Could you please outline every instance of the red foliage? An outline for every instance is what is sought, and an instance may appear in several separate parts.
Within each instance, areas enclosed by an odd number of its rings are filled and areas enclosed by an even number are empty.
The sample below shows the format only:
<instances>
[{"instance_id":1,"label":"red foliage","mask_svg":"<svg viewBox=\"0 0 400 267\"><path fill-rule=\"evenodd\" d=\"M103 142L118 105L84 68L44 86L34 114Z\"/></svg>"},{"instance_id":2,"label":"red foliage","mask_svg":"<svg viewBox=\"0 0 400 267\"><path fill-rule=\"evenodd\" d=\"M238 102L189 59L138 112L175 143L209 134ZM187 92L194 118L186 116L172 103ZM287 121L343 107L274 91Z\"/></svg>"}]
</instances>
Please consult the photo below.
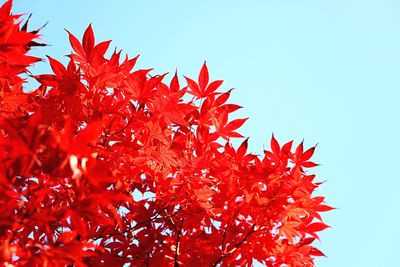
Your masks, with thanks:
<instances>
[{"instance_id":1,"label":"red foliage","mask_svg":"<svg viewBox=\"0 0 400 267\"><path fill-rule=\"evenodd\" d=\"M247 152L247 138L236 150L229 141L232 137L243 137L237 132L246 119L229 120L229 115L241 106L226 103L231 92L219 92L222 81L210 82L207 66L203 65L197 81L186 77L187 86L181 87L176 73L169 85L164 82L164 75L150 75L150 70L133 70L137 57L121 59L121 52L114 52L109 58L105 57L110 41L96 43L91 26L88 27L81 42L69 32L69 39L73 50L67 66L48 56L53 73L34 76L41 84L38 89L28 93L22 91L24 81L19 75L27 72L27 67L39 59L26 54L38 36L19 24L20 15L10 15L11 1L7 1L0 10L0 259L5 266L121 266L128 263L134 266L250 266L255 259L269 266L312 266L314 258L324 254L312 245L318 232L327 228L319 214L332 208L323 203L324 197L312 195L319 184L304 169L317 165L310 161L314 148L304 151L302 143L292 150L292 142L280 146L273 136L271 140L271 151L265 151L262 157Z\"/></svg>"}]
</instances>

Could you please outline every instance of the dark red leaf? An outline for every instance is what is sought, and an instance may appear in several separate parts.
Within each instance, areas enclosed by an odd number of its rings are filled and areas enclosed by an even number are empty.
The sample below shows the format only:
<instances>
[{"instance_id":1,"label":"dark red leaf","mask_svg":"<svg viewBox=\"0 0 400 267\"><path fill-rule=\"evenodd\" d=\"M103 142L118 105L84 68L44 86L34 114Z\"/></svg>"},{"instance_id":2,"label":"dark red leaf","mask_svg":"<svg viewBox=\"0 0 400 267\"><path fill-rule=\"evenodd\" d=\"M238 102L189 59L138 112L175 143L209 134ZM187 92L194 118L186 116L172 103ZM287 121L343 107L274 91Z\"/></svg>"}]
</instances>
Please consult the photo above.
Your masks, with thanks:
<instances>
[{"instance_id":1,"label":"dark red leaf","mask_svg":"<svg viewBox=\"0 0 400 267\"><path fill-rule=\"evenodd\" d=\"M274 136L274 133L271 138L271 142L270 144L272 151L275 155L279 155L280 153L280 147L277 141Z\"/></svg>"},{"instance_id":2,"label":"dark red leaf","mask_svg":"<svg viewBox=\"0 0 400 267\"><path fill-rule=\"evenodd\" d=\"M206 95L209 95L213 93L222 85L223 81L224 80L218 80L214 81L210 83L205 91Z\"/></svg>"},{"instance_id":3,"label":"dark red leaf","mask_svg":"<svg viewBox=\"0 0 400 267\"><path fill-rule=\"evenodd\" d=\"M229 98L230 96L230 94L233 89L230 89L230 90L226 92L221 94L221 95L217 97L214 103L214 106L218 107L225 103Z\"/></svg>"},{"instance_id":4,"label":"dark red leaf","mask_svg":"<svg viewBox=\"0 0 400 267\"><path fill-rule=\"evenodd\" d=\"M203 96L197 83L193 80L185 76L183 77L186 79L188 86L190 89L189 93L198 98L202 98Z\"/></svg>"},{"instance_id":5,"label":"dark red leaf","mask_svg":"<svg viewBox=\"0 0 400 267\"><path fill-rule=\"evenodd\" d=\"M172 79L170 85L170 90L173 92L178 92L180 89L179 81L177 76L177 72L175 72L175 74Z\"/></svg>"},{"instance_id":6,"label":"dark red leaf","mask_svg":"<svg viewBox=\"0 0 400 267\"><path fill-rule=\"evenodd\" d=\"M310 168L318 166L319 165L313 162L308 161L306 162L302 162L301 164L303 167Z\"/></svg>"},{"instance_id":7,"label":"dark red leaf","mask_svg":"<svg viewBox=\"0 0 400 267\"><path fill-rule=\"evenodd\" d=\"M208 84L209 80L209 75L208 70L206 64L206 62L204 62L204 63L199 74L198 80L199 82L200 91L203 92L204 92Z\"/></svg>"},{"instance_id":8,"label":"dark red leaf","mask_svg":"<svg viewBox=\"0 0 400 267\"><path fill-rule=\"evenodd\" d=\"M91 24L89 24L89 25L85 31L82 42L83 48L86 53L87 56L91 56L92 51L94 47L95 42L93 30L91 26Z\"/></svg>"},{"instance_id":9,"label":"dark red leaf","mask_svg":"<svg viewBox=\"0 0 400 267\"><path fill-rule=\"evenodd\" d=\"M225 131L233 131L237 129L243 125L248 118L245 118L241 119L237 119L232 121L227 124L224 128Z\"/></svg>"},{"instance_id":10,"label":"dark red leaf","mask_svg":"<svg viewBox=\"0 0 400 267\"><path fill-rule=\"evenodd\" d=\"M310 233L318 232L326 229L330 227L329 226L323 223L320 223L316 222L318 223L313 223L307 226L307 231Z\"/></svg>"},{"instance_id":11,"label":"dark red leaf","mask_svg":"<svg viewBox=\"0 0 400 267\"><path fill-rule=\"evenodd\" d=\"M67 71L63 64L60 62L54 59L49 56L46 57L49 59L49 60L51 67L53 71L56 76L63 76Z\"/></svg>"},{"instance_id":12,"label":"dark red leaf","mask_svg":"<svg viewBox=\"0 0 400 267\"><path fill-rule=\"evenodd\" d=\"M83 47L78 39L71 33L67 30L66 30L69 36L69 40L72 47L76 54L77 54L83 58L85 54Z\"/></svg>"},{"instance_id":13,"label":"dark red leaf","mask_svg":"<svg viewBox=\"0 0 400 267\"><path fill-rule=\"evenodd\" d=\"M248 139L250 138L246 138L239 147L237 153L237 158L239 159L243 158L247 151L248 145Z\"/></svg>"},{"instance_id":14,"label":"dark red leaf","mask_svg":"<svg viewBox=\"0 0 400 267\"><path fill-rule=\"evenodd\" d=\"M313 147L304 152L301 158L302 161L306 161L310 159L314 153L315 147Z\"/></svg>"}]
</instances>

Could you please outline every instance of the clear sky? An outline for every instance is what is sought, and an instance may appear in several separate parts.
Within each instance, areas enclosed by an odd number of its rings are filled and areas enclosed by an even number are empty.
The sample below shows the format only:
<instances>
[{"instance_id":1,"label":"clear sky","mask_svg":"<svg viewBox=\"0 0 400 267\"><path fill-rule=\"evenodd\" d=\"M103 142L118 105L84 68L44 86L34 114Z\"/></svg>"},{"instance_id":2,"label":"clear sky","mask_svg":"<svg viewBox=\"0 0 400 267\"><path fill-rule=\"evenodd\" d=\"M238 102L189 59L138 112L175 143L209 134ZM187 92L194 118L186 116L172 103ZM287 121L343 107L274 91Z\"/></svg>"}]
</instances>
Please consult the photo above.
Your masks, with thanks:
<instances>
[{"instance_id":1,"label":"clear sky","mask_svg":"<svg viewBox=\"0 0 400 267\"><path fill-rule=\"evenodd\" d=\"M400 234L400 174L396 171L400 166L400 119L400 0L278 0L242 1L204 0L200 1L68 0L15 0L14 13L33 13L32 24L37 27L49 20L47 27L42 31L46 43L51 44L44 52L59 58L70 52L66 28L80 37L87 25L92 23L98 41L112 39L113 45L133 55L141 54L139 67L153 67L157 73L174 72L177 67L180 74L196 77L205 59L213 79L225 79L225 89L236 87L231 101L246 107L237 115L249 117L241 132L250 137L250 149L260 154L264 146L268 147L272 131L281 142L293 139L299 143L304 137L307 147L319 143L314 160L323 164L314 170L321 181L328 180L318 192L327 196L328 204L339 208L323 217L333 227L322 233L320 247L329 257L317 260L317 267L368 266L399 267L398 259ZM42 72L46 64L38 64L33 72Z\"/></svg>"}]
</instances>

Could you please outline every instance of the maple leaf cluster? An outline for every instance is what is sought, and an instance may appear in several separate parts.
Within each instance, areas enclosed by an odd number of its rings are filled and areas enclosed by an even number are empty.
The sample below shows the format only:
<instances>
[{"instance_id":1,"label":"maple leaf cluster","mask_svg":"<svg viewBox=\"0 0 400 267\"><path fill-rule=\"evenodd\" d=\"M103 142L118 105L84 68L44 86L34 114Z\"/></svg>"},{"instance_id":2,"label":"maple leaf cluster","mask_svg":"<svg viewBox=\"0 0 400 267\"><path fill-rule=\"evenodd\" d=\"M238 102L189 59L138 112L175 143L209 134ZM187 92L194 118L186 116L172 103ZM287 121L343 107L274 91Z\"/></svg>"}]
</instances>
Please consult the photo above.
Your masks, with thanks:
<instances>
[{"instance_id":1,"label":"maple leaf cluster","mask_svg":"<svg viewBox=\"0 0 400 267\"><path fill-rule=\"evenodd\" d=\"M122 57L120 52L115 51L106 57L110 41L96 43L91 25L87 28L81 41L68 32L70 42L73 50L66 65L49 56L48 60L53 73L33 76L41 84L35 91L23 92L25 80L20 76L27 73L27 67L40 59L27 54L38 37L38 31L28 32L19 15L11 15L11 1L7 1L0 9L0 260L4 266L161 266L250 266L256 260L268 266L313 266L315 258L324 254L312 244L318 237L318 232L328 227L322 221L320 213L332 209L324 203L324 196L312 196L319 183L305 170L317 165L310 160L315 147L305 150L302 143L294 148L291 141L281 146L272 135L270 151L264 151L264 155L258 156L247 151L248 138L236 149L229 140L242 137L238 131L247 119L230 119L232 113L242 107L227 102L232 91L220 91L222 80L211 81L206 64L202 66L197 80L185 77L187 85L182 86L176 73L168 84L164 75L151 75L151 69L134 69L137 58Z\"/></svg>"}]
</instances>

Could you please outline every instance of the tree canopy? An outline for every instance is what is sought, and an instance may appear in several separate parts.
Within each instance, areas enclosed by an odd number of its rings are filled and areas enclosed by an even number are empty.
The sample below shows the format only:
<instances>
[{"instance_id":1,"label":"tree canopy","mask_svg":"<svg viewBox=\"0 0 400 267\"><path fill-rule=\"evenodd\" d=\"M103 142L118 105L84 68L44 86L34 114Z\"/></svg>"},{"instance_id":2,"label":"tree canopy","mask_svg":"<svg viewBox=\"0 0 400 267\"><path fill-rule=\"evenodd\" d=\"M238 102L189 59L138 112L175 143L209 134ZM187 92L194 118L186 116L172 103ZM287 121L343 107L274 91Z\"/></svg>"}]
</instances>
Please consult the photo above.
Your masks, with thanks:
<instances>
[{"instance_id":1,"label":"tree canopy","mask_svg":"<svg viewBox=\"0 0 400 267\"><path fill-rule=\"evenodd\" d=\"M232 114L241 107L228 101L232 90L223 89L223 80L211 80L206 63L202 66L197 79L182 77L175 73L169 83L165 81L166 74L154 74L151 69L135 69L136 57L122 56L122 51L115 51L106 57L110 41L97 42L90 24L81 41L71 33L67 33L72 49L67 65L47 55L53 73L33 75L27 69L34 63L44 59L28 55L31 47L43 45L38 42L39 30L28 30L28 19L11 13L12 1L6 1L0 9L0 261L7 266L164 266L249 266L256 260L268 266L313 266L315 258L324 254L313 245L320 231L329 227L322 222L321 213L333 209L324 203L324 196L314 196L313 192L320 184L307 170L318 165L311 161L315 146L305 150L302 143L295 146L292 141L280 145L273 135L270 142L271 148L259 156L247 151L248 137L236 149L231 143L232 138L244 138L238 131L248 118L232 118ZM41 84L34 90L27 92L25 85L29 74Z\"/></svg>"}]
</instances>

